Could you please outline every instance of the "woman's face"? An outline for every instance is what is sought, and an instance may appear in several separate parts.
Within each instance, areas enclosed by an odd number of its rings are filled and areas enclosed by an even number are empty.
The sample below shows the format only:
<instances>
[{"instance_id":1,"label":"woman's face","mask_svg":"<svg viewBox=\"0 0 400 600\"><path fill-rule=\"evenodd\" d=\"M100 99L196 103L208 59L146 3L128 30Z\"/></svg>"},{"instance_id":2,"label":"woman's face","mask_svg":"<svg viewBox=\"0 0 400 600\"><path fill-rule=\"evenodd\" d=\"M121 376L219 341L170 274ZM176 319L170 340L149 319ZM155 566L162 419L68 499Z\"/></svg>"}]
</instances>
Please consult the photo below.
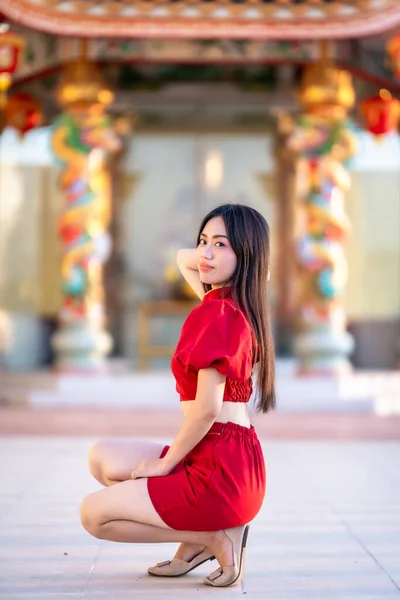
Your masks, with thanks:
<instances>
[{"instance_id":1,"label":"woman's face","mask_svg":"<svg viewBox=\"0 0 400 600\"><path fill-rule=\"evenodd\" d=\"M200 241L197 250L197 264L200 275L200 279L203 283L212 285L213 288L222 286L230 280L237 266L237 259L228 239L223 217L217 216L208 221L200 236Z\"/></svg>"}]
</instances>

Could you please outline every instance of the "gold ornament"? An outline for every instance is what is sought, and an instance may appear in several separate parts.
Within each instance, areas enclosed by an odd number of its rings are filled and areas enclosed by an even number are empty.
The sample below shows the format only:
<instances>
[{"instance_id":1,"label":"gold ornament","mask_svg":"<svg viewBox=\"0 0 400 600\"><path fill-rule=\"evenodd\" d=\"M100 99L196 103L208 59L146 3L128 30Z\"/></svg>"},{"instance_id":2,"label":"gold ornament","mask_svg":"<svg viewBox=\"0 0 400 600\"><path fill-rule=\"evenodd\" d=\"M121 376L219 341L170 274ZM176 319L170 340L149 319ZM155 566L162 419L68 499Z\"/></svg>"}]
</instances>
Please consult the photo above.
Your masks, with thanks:
<instances>
[{"instance_id":1,"label":"gold ornament","mask_svg":"<svg viewBox=\"0 0 400 600\"><path fill-rule=\"evenodd\" d=\"M306 113L339 120L343 119L354 104L355 100L355 94L350 73L344 70L336 68L332 65L323 61L322 62L310 65L305 68L302 81L298 93L299 102Z\"/></svg>"},{"instance_id":2,"label":"gold ornament","mask_svg":"<svg viewBox=\"0 0 400 600\"><path fill-rule=\"evenodd\" d=\"M102 78L101 73L97 65L84 59L67 63L62 73L58 87L56 91L56 99L61 106L67 109L74 105L99 105L105 107L112 103L114 96L111 90L107 88Z\"/></svg>"}]
</instances>

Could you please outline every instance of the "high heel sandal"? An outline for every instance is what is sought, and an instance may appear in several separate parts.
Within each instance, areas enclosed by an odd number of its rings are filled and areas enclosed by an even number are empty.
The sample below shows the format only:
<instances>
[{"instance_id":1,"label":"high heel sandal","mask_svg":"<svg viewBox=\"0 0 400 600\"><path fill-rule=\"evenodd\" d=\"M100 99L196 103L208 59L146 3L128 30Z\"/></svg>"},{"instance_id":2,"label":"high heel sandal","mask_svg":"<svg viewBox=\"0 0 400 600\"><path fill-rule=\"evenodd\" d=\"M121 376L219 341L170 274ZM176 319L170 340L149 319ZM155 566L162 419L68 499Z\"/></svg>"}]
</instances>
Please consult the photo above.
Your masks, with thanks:
<instances>
[{"instance_id":1,"label":"high heel sandal","mask_svg":"<svg viewBox=\"0 0 400 600\"><path fill-rule=\"evenodd\" d=\"M228 587L239 583L242 581L244 574L244 555L248 537L249 529L249 524L248 525L223 531L229 537L232 542L234 561L234 565L222 566L215 571L211 573L208 577L204 579L204 584L216 587Z\"/></svg>"},{"instance_id":2,"label":"high heel sandal","mask_svg":"<svg viewBox=\"0 0 400 600\"><path fill-rule=\"evenodd\" d=\"M192 561L187 562L177 558L159 563L148 569L148 574L155 576L166 577L178 577L184 575L209 560L211 561L215 559L215 557L207 548L191 560Z\"/></svg>"}]
</instances>

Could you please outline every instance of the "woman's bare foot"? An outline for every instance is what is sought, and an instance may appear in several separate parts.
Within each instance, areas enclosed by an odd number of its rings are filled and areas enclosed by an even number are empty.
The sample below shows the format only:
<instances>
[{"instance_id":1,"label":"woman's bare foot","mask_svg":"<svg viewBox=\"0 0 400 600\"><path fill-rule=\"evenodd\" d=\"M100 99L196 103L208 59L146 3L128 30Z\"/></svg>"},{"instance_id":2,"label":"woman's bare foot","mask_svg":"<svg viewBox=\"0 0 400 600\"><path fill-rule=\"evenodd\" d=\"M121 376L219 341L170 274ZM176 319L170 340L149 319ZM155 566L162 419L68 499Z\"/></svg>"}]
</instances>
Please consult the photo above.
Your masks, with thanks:
<instances>
[{"instance_id":1,"label":"woman's bare foot","mask_svg":"<svg viewBox=\"0 0 400 600\"><path fill-rule=\"evenodd\" d=\"M181 543L176 553L174 558L177 558L184 561L189 562L195 557L205 550L205 545L197 544Z\"/></svg>"}]
</instances>

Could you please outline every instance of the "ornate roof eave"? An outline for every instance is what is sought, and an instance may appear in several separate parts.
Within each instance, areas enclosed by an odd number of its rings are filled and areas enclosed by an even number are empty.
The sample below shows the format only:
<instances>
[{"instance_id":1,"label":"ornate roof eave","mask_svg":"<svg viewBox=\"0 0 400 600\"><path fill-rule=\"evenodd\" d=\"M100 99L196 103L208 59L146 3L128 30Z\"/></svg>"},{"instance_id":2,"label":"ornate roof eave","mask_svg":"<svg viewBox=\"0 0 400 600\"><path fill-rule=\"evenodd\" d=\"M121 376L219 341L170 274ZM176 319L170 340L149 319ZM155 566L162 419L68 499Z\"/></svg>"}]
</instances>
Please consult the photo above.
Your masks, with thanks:
<instances>
[{"instance_id":1,"label":"ornate roof eave","mask_svg":"<svg viewBox=\"0 0 400 600\"><path fill-rule=\"evenodd\" d=\"M354 2L343 0L326 3L321 0L307 0L301 5L281 0L270 3L256 2L230 3L225 0L213 3L213 10L226 11L210 17L210 4L199 0L190 3L155 0L149 10L150 3L139 0L126 0L118 2L95 3L95 0L82 2L67 2L72 8L76 5L76 12L60 10L59 0L0 0L0 11L9 18L30 28L57 35L81 37L143 39L159 38L166 39L208 39L212 38L229 39L277 40L334 39L357 38L380 34L400 26L400 0L382 0L377 8L375 0L361 0ZM188 3L198 15L187 16ZM159 16L151 12L161 8L166 16ZM258 10L258 16L249 16L248 11ZM97 4L95 12L90 10Z\"/></svg>"}]
</instances>

